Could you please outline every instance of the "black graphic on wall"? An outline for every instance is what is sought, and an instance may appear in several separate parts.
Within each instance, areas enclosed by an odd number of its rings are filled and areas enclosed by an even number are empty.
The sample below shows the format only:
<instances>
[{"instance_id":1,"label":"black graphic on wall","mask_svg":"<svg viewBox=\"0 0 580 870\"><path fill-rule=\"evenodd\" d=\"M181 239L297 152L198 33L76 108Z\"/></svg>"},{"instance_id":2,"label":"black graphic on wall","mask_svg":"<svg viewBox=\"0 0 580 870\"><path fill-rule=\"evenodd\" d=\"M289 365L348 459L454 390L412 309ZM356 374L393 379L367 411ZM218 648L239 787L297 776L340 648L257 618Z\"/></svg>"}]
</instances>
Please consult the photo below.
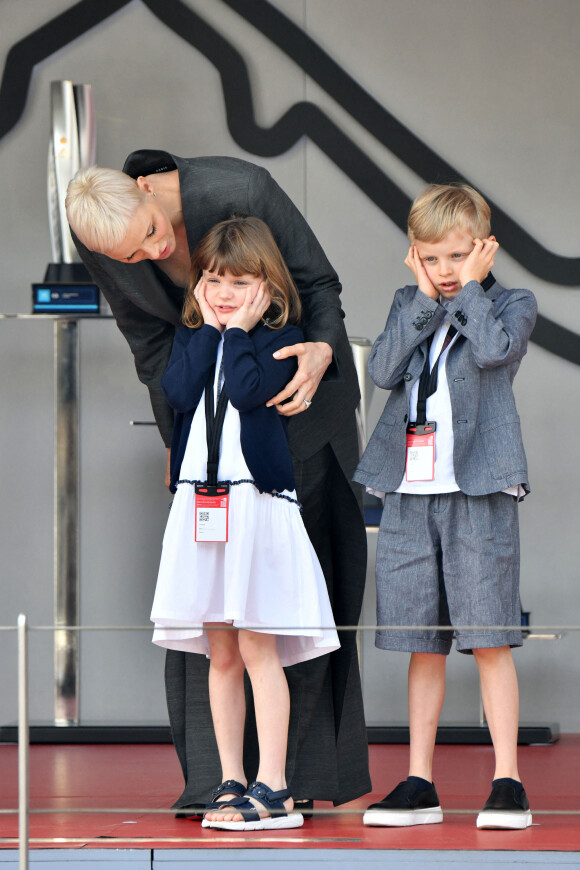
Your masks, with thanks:
<instances>
[{"instance_id":1,"label":"black graphic on wall","mask_svg":"<svg viewBox=\"0 0 580 870\"><path fill-rule=\"evenodd\" d=\"M236 144L253 154L266 157L281 155L306 135L404 232L410 204L409 197L315 104L305 101L294 104L271 128L261 127L256 123L250 81L245 61L237 49L196 13L178 0L141 0L155 16L209 60L220 73L229 130ZM252 24L292 59L357 121L425 181L469 180L439 156L382 106L303 31L266 0L221 0ZM8 54L0 88L0 140L18 123L24 111L34 66L128 4L131 0L82 0L14 45ZM482 191L493 208L494 230L506 251L534 275L556 285L575 286L579 283L580 258L564 257L546 249ZM570 361L580 365L580 338L574 333L540 315L532 337L537 344Z\"/></svg>"}]
</instances>

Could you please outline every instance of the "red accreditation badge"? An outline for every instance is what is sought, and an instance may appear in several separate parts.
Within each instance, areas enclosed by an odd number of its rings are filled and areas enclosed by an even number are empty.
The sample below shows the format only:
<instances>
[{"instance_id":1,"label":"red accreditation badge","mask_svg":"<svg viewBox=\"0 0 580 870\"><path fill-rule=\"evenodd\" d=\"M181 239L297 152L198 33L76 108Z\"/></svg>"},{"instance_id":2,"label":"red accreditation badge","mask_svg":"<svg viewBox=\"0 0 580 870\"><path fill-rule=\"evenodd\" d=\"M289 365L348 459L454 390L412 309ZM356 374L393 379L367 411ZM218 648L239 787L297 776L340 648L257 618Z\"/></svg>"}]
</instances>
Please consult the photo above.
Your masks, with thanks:
<instances>
[{"instance_id":1,"label":"red accreditation badge","mask_svg":"<svg viewBox=\"0 0 580 870\"><path fill-rule=\"evenodd\" d=\"M195 483L195 542L228 542L228 536L229 484L219 484L215 486L211 486L205 483Z\"/></svg>"},{"instance_id":2,"label":"red accreditation badge","mask_svg":"<svg viewBox=\"0 0 580 870\"><path fill-rule=\"evenodd\" d=\"M435 439L436 422L427 422L424 424L410 423L407 428L406 441L406 481L430 481L434 479Z\"/></svg>"}]
</instances>

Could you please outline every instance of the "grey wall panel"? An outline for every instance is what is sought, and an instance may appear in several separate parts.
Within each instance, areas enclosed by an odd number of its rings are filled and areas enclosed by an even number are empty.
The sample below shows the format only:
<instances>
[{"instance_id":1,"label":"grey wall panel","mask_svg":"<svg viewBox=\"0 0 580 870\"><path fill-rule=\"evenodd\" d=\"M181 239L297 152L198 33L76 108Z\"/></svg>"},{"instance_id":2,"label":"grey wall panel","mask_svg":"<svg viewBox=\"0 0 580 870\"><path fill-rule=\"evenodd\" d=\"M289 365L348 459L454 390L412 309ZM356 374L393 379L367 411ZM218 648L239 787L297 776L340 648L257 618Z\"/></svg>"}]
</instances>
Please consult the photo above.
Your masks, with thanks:
<instances>
[{"instance_id":1,"label":"grey wall panel","mask_svg":"<svg viewBox=\"0 0 580 870\"><path fill-rule=\"evenodd\" d=\"M305 30L353 79L433 150L467 176L548 249L569 257L578 257L580 182L576 162L580 106L568 96L580 73L577 39L580 9L573 0L373 0L274 0L274 5ZM164 26L140 0L136 0L34 67L23 119L0 141L2 162L0 232L3 253L0 312L29 311L30 283L41 278L50 255L46 199L46 153L49 129L49 82L63 78L92 83L97 114L99 163L120 166L130 149L163 146L183 155L226 154L257 160L268 168L306 214L341 277L349 334L375 338L385 321L395 288L412 279L403 265L407 240L393 222L313 143L303 139L279 157L259 158L237 146L228 129L219 76L211 62ZM129 428L129 419L151 419L146 392L136 379L127 345L111 322L81 325L81 616L84 624L147 624L169 496L163 488L164 450L155 430ZM1 380L0 623L10 623L24 609L34 625L52 620L52 328L43 323L0 321ZM576 497L579 413L571 397L577 396L580 369L533 344L515 383L524 428L533 492L522 506L522 598L535 623L579 623L580 604ZM268 128L298 100L312 100L407 196L415 196L425 181L372 135L277 46L220 0L183 0L237 47L248 67L258 123ZM163 652L152 647L148 633L84 635L81 646L81 715L82 719L151 722L165 719L162 678ZM563 730L580 731L580 713L570 688L578 681L577 633L554 643L529 642L516 657L522 688L522 719L559 721ZM406 659L374 650L365 638L365 683L370 723L406 717ZM539 279L503 249L494 272L503 283L529 287L537 293L541 314L580 332L579 290ZM62 0L4 0L0 54L3 61L13 44L72 5ZM478 715L478 688L473 663L453 654L444 720L469 721ZM52 700L50 643L44 635L33 638L32 717L50 719ZM15 718L15 637L0 632L0 721ZM370 424L375 422L387 396L374 391ZM372 571L365 606L365 620L372 615Z\"/></svg>"}]
</instances>

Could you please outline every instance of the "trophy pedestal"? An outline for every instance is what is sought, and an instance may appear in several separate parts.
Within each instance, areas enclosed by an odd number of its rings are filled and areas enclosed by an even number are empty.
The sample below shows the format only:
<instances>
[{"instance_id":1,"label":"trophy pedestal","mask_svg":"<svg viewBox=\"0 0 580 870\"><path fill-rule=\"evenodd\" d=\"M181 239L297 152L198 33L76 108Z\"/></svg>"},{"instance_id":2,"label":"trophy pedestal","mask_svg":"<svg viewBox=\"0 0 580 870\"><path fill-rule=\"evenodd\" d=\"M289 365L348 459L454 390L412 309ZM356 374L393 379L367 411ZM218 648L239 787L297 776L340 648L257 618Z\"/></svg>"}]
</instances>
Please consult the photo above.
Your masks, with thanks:
<instances>
[{"instance_id":1,"label":"trophy pedestal","mask_svg":"<svg viewBox=\"0 0 580 870\"><path fill-rule=\"evenodd\" d=\"M63 284L93 283L88 271L82 262L63 263L63 262L48 263L43 280L47 283Z\"/></svg>"}]
</instances>

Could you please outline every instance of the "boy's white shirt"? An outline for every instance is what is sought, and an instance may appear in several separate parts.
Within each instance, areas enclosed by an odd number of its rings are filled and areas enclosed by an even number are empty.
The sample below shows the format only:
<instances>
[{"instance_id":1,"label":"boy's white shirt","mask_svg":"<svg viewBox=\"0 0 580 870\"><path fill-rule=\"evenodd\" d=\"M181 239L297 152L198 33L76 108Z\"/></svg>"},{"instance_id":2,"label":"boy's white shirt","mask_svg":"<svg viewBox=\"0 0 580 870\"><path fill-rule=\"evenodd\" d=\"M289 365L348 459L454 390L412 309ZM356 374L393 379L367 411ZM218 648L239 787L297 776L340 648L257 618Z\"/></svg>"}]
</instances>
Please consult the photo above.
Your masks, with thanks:
<instances>
[{"instance_id":1,"label":"boy's white shirt","mask_svg":"<svg viewBox=\"0 0 580 870\"><path fill-rule=\"evenodd\" d=\"M437 427L435 433L435 464L433 481L407 481L405 473L400 486L394 491L409 494L439 494L459 491L454 472L453 460L454 440L452 422L452 409L448 384L445 369L448 352L459 336L458 332L440 355L438 373L437 390L427 399L426 410L426 421L436 421ZM429 360L431 370L441 351L451 320L447 317L440 325L434 334L430 349ZM413 386L410 396L409 420L416 421L416 415L419 379ZM502 491L507 494L521 498L526 493L520 484ZM367 487L368 492L379 497L384 497L385 493L376 491Z\"/></svg>"},{"instance_id":2,"label":"boy's white shirt","mask_svg":"<svg viewBox=\"0 0 580 870\"><path fill-rule=\"evenodd\" d=\"M454 439L452 424L452 410L449 390L445 369L448 352L457 339L459 334L454 335L449 344L441 354L441 349L451 321L446 317L434 334L430 349L429 357L430 371L439 356L437 390L427 398L426 409L426 421L436 421L434 477L431 481L407 481L404 474L401 485L394 491L411 494L430 494L454 492L460 490L454 475L453 458ZM418 379L413 386L410 397L409 420L415 422L417 415L417 404L419 381Z\"/></svg>"}]
</instances>

